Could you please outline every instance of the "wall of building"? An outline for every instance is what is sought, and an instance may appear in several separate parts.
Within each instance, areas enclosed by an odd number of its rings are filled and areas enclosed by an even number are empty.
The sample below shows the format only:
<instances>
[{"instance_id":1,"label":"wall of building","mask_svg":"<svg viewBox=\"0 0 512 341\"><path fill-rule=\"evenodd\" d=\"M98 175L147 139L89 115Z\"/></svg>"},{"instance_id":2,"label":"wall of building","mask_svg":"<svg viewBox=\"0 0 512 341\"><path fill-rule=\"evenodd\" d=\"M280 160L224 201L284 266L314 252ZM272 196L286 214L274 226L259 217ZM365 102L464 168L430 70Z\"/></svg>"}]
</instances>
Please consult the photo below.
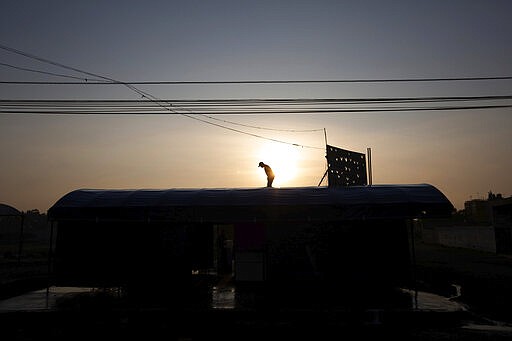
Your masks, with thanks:
<instances>
[{"instance_id":1,"label":"wall of building","mask_svg":"<svg viewBox=\"0 0 512 341\"><path fill-rule=\"evenodd\" d=\"M490 200L485 200L479 199L465 202L465 210L463 220L461 215L456 216L446 219L427 219L414 222L416 238L427 243L433 243L453 247L458 247L467 248L502 254L512 254L512 197L503 199L501 195L493 196L490 195Z\"/></svg>"},{"instance_id":2,"label":"wall of building","mask_svg":"<svg viewBox=\"0 0 512 341\"><path fill-rule=\"evenodd\" d=\"M492 226L429 226L431 227L421 229L421 239L425 242L438 244L451 247L460 247L496 253L496 243L494 227Z\"/></svg>"},{"instance_id":3,"label":"wall of building","mask_svg":"<svg viewBox=\"0 0 512 341\"><path fill-rule=\"evenodd\" d=\"M512 255L512 198L508 198L500 201L495 201L492 206L493 218L493 223L495 228L496 242L496 248L498 253L500 253Z\"/></svg>"},{"instance_id":4,"label":"wall of building","mask_svg":"<svg viewBox=\"0 0 512 341\"><path fill-rule=\"evenodd\" d=\"M452 226L448 227L438 227L439 244L454 247L461 247L496 253L496 244L494 228L493 226L457 226L455 227Z\"/></svg>"}]
</instances>

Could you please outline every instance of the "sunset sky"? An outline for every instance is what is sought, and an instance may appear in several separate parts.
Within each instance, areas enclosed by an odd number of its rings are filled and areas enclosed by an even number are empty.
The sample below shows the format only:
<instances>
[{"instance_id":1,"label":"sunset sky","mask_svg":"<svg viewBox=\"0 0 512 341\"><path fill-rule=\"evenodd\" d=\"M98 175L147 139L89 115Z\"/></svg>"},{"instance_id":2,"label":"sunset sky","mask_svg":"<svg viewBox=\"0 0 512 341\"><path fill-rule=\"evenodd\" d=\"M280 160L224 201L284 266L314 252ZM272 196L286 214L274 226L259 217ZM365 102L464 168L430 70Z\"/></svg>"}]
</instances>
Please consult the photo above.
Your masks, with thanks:
<instances>
[{"instance_id":1,"label":"sunset sky","mask_svg":"<svg viewBox=\"0 0 512 341\"><path fill-rule=\"evenodd\" d=\"M257 164L262 161L270 165L276 173L274 187L317 186L326 169L324 127L329 145L365 153L371 147L374 184L399 184L428 183L438 187L459 210L467 199L485 197L489 191L512 196L512 0L348 1L271 1L42 1L4 0L0 5L0 183L0 202L22 210L37 209L44 212L66 193L79 188L200 188L265 187L265 173ZM13 113L6 100L143 100L158 105L186 100L253 99L334 99L423 98L428 97L487 97L463 102L420 103L406 104L422 110L345 111L355 107L349 103L336 112L319 112L213 115L214 119L196 114L195 109L180 104L170 111L150 115L104 114L88 115ZM299 83L143 84L131 86L120 84L91 84L92 74L120 82L161 82L367 80L362 82ZM76 84L13 84L20 81L72 82ZM447 106L466 108L445 111ZM394 108L404 103L384 104ZM429 105L438 107L423 111Z\"/></svg>"}]
</instances>

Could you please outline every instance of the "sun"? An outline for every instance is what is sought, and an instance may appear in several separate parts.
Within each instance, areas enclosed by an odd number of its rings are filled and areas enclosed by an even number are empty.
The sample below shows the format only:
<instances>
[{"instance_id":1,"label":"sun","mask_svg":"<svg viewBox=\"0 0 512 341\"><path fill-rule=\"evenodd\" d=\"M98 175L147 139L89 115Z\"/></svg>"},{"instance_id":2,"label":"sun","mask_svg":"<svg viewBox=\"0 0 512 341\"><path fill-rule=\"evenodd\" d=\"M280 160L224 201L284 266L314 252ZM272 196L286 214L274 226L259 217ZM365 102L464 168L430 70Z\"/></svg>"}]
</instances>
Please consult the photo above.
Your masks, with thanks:
<instances>
[{"instance_id":1,"label":"sun","mask_svg":"<svg viewBox=\"0 0 512 341\"><path fill-rule=\"evenodd\" d=\"M273 183L273 187L284 187L291 186L298 173L299 161L299 152L297 147L280 143L268 143L262 146L257 155L258 157L258 162L262 161L270 166L273 170L275 175L275 179ZM265 173L261 171L262 177L265 177Z\"/></svg>"}]
</instances>

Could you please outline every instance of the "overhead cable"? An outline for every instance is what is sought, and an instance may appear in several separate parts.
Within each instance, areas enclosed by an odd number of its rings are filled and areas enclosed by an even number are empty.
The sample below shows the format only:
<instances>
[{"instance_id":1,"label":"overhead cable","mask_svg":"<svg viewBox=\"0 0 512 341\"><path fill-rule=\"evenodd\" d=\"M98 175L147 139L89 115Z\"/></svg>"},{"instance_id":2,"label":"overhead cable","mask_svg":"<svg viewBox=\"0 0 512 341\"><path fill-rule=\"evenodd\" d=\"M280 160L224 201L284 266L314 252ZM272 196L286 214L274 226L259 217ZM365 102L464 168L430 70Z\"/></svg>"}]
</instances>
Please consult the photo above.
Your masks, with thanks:
<instances>
[{"instance_id":1,"label":"overhead cable","mask_svg":"<svg viewBox=\"0 0 512 341\"><path fill-rule=\"evenodd\" d=\"M216 113L216 115L314 115L344 113L372 113L395 112L435 111L475 110L491 109L512 108L512 104L508 105L488 105L458 106L452 107L448 106L432 107L410 107L402 108L398 107L384 108L369 108L357 109L358 108L345 109L305 110L258 111L244 111L222 112ZM13 109L9 108L5 109L0 108L0 114L29 114L52 115L183 115L188 117L191 115L178 112L158 111L135 111L119 110L115 111L99 110L91 110L79 109L75 110L35 109ZM194 116L189 117L203 122L222 127L226 129L255 136L252 134L234 129L211 122L202 120ZM318 131L318 129L303 131L281 130L291 132L309 132ZM248 127L259 129L266 129L261 127L244 125ZM193 113L195 115L208 116L204 113ZM278 129L269 129L270 130L280 130Z\"/></svg>"},{"instance_id":2,"label":"overhead cable","mask_svg":"<svg viewBox=\"0 0 512 341\"><path fill-rule=\"evenodd\" d=\"M91 79L69 75L56 73L40 70L23 67L18 66L10 64L0 62L0 66L2 66L12 68L23 71L38 73L43 74L60 77L82 80L86 82L91 81L91 80L96 82L101 81L95 78ZM10 84L10 82L0 81L1 84ZM79 82L81 83L75 82L78 84L85 84L87 83ZM17 83L13 83L11 84L15 84Z\"/></svg>"},{"instance_id":3,"label":"overhead cable","mask_svg":"<svg viewBox=\"0 0 512 341\"><path fill-rule=\"evenodd\" d=\"M449 82L472 81L507 80L512 80L512 76L485 76L483 77L460 77L444 78L440 77L436 78L400 78L378 79L344 79L290 80L230 80L208 81L131 81L123 82L101 81L75 82L41 81L0 81L0 84L27 85L122 85L126 84L137 85L205 85L228 84L306 84L315 83L319 84L324 83L395 83L418 82Z\"/></svg>"},{"instance_id":4,"label":"overhead cable","mask_svg":"<svg viewBox=\"0 0 512 341\"><path fill-rule=\"evenodd\" d=\"M88 75L94 77L102 79L109 82L121 84L140 95L142 97L152 101L162 107L162 108L174 113L211 125L235 132L284 144L287 144L299 147L317 149L322 149L324 148L298 144L266 137L219 124L194 116L193 113L187 114L178 112L172 107L172 103L161 103L163 101L147 92L141 90L131 84L119 81L112 78L86 71L60 63L44 58L4 45L0 44L0 48L19 55L45 63Z\"/></svg>"},{"instance_id":5,"label":"overhead cable","mask_svg":"<svg viewBox=\"0 0 512 341\"><path fill-rule=\"evenodd\" d=\"M169 111L168 107L163 107L161 102L168 103L176 114L182 114L176 110L188 110L191 114L199 115L212 120L258 129L303 132L321 131L322 129L299 130L266 128L259 126L238 123L215 117L211 115L238 115L247 114L251 115L266 114L309 114L355 112L407 111L430 110L449 110L499 108L508 108L512 103L512 96L457 96L453 97L415 97L393 98L362 98L356 99L346 98L317 99L313 98L293 99L260 99L180 100L160 100L159 104L152 101L142 100L0 100L0 111L22 112L26 110L33 112L107 113L144 114L161 114Z\"/></svg>"}]
</instances>

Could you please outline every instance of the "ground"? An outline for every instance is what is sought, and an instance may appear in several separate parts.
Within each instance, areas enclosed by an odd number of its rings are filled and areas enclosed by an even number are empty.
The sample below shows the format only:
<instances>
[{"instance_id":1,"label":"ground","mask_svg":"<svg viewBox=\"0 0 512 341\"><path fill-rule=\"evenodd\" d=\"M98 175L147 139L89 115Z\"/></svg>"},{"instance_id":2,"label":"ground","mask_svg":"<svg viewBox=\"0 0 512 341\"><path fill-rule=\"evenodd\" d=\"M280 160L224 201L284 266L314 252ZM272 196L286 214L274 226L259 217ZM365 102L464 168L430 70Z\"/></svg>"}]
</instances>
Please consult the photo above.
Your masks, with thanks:
<instances>
[{"instance_id":1,"label":"ground","mask_svg":"<svg viewBox=\"0 0 512 341\"><path fill-rule=\"evenodd\" d=\"M101 334L107 338L140 337L153 339L164 338L173 340L202 340L216 338L254 340L262 338L324 340L351 337L375 339L389 336L413 340L512 340L512 316L506 311L512 302L512 257L465 249L446 247L415 242L414 289L436 293L467 305L469 309L463 312L441 312L420 316L411 312L382 315L365 312L326 310L287 312L285 308L278 311L261 309L257 312L220 309L202 310L192 312L175 308L157 309L142 309L136 305L125 305L109 293L97 292L92 300L90 296L78 296L60 301L60 312L0 312L0 323L7 340L34 340L43 338L60 339L89 339ZM33 286L43 287L38 269L37 281L28 284L25 271L24 282L5 284L1 288L4 297L23 289L28 290ZM225 303L226 296L218 296L219 303ZM358 314L366 314L363 319L354 318ZM199 300L204 293L196 292Z\"/></svg>"}]
</instances>

